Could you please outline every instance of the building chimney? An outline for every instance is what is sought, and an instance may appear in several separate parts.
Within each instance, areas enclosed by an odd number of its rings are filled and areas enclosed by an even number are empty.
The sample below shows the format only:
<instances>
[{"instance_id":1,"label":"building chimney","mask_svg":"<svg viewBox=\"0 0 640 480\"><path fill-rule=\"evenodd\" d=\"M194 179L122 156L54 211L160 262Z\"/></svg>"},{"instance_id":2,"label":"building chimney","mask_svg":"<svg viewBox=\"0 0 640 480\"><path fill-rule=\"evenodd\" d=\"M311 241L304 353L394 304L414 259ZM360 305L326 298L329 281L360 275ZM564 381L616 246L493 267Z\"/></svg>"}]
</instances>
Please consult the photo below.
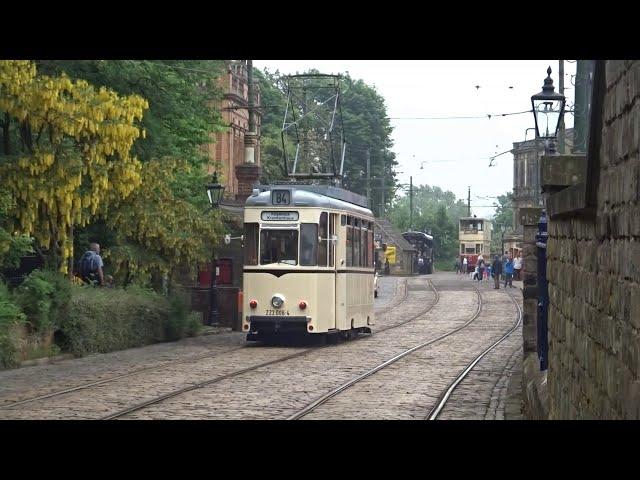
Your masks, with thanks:
<instances>
[{"instance_id":1,"label":"building chimney","mask_svg":"<svg viewBox=\"0 0 640 480\"><path fill-rule=\"evenodd\" d=\"M257 142L257 136L255 122L254 87L253 82L252 60L248 60L246 64L247 71L248 93L248 130L244 136L244 163L236 166L235 171L238 184L238 189L237 200L245 200L250 196L255 185L257 184L261 174L261 167L255 163L255 150Z\"/></svg>"}]
</instances>

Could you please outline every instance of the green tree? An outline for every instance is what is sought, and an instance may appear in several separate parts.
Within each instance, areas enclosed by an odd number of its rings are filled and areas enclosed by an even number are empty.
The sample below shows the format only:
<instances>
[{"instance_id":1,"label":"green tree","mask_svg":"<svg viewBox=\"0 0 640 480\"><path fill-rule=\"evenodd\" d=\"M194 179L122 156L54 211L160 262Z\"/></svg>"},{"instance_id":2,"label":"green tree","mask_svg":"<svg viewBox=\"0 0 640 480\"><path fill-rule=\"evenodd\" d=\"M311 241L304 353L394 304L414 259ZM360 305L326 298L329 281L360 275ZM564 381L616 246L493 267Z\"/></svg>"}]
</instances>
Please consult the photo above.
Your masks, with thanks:
<instances>
[{"instance_id":1,"label":"green tree","mask_svg":"<svg viewBox=\"0 0 640 480\"><path fill-rule=\"evenodd\" d=\"M3 151L0 157L0 175L3 179L3 187L11 193L12 201L7 217L10 231L35 237L38 245L50 253L54 267L64 272L68 269L67 260L73 257L73 234L75 226L84 226L93 218L107 212L130 194L140 183L140 162L131 153L131 147L136 139L145 133L137 124L148 105L144 99L136 95L123 96L104 87L98 88L83 80L73 80L64 74L52 76L38 74L34 63L29 61L0 61L0 112L3 119Z\"/></svg>"},{"instance_id":2,"label":"green tree","mask_svg":"<svg viewBox=\"0 0 640 480\"><path fill-rule=\"evenodd\" d=\"M460 217L466 216L467 210L463 200L458 200L452 191L444 191L438 186L420 185L414 187L413 229L418 231L431 232L434 238L435 258L446 260L455 258L458 249L458 221ZM409 209L410 203L408 194L395 198L390 213L390 219L401 231L407 231L410 226L410 220Z\"/></svg>"},{"instance_id":3,"label":"green tree","mask_svg":"<svg viewBox=\"0 0 640 480\"><path fill-rule=\"evenodd\" d=\"M368 151L370 155L372 204L375 214L380 214L382 210L382 179L385 179L384 193L385 205L390 203L394 192L395 178L394 168L397 164L394 153L390 150L393 145L391 137L392 129L388 117L384 100L375 89L361 80L355 80L346 74L341 81L341 105L346 143L347 147L345 158L343 187L360 194L366 194L366 156ZM255 72L260 86L263 117L261 125L262 167L268 180L278 180L286 177L283 171L283 159L281 131L286 104L285 86L279 73L259 72ZM306 127L314 127L310 118ZM316 69L305 73L319 73ZM293 150L293 145L287 144L287 148Z\"/></svg>"},{"instance_id":4,"label":"green tree","mask_svg":"<svg viewBox=\"0 0 640 480\"><path fill-rule=\"evenodd\" d=\"M491 248L492 252L500 252L502 249L502 227L504 227L504 233L507 234L512 233L513 219L513 196L512 192L508 192L504 195L497 196L498 203L493 202L496 208L496 212L492 220L493 233L492 237Z\"/></svg>"}]
</instances>

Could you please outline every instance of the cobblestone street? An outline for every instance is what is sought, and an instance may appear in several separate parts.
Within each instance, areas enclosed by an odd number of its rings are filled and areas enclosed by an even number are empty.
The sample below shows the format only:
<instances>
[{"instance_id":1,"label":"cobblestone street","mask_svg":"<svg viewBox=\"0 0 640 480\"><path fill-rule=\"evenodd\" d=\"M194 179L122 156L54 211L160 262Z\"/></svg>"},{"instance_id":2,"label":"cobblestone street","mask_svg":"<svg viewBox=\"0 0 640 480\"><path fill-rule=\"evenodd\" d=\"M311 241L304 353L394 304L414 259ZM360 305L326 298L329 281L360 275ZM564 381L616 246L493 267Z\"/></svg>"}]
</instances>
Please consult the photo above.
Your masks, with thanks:
<instances>
[{"instance_id":1,"label":"cobblestone street","mask_svg":"<svg viewBox=\"0 0 640 480\"><path fill-rule=\"evenodd\" d=\"M432 275L415 277L380 277L373 335L360 335L358 339L322 346L305 344L269 346L245 343L243 332L226 332L140 348L0 372L0 419L96 419L114 416L125 419L286 419L324 395L394 357L422 343L428 343L345 389L306 415L304 419L424 419L451 382L473 359L507 332L518 319L518 312L511 295L521 303L520 288L495 291L489 281L475 282L452 273L437 273ZM450 397L438 419L518 419L520 389L514 377L522 350L521 328L517 328L509 337L479 361ZM437 338L460 328L449 336Z\"/></svg>"}]
</instances>

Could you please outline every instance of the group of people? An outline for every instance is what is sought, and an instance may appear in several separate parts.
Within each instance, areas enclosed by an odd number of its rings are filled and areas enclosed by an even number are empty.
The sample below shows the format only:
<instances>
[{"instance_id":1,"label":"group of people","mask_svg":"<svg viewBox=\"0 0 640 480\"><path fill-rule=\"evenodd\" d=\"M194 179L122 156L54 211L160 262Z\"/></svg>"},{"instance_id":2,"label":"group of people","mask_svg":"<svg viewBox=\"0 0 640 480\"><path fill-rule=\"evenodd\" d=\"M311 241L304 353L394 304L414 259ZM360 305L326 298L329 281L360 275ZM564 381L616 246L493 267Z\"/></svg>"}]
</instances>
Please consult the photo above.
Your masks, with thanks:
<instances>
[{"instance_id":1,"label":"group of people","mask_svg":"<svg viewBox=\"0 0 640 480\"><path fill-rule=\"evenodd\" d=\"M504 279L504 289L507 285L513 288L512 279L521 280L522 260L519 253L515 259L506 251L501 259L499 255L495 255L493 262L488 265L481 254L478 256L473 276L473 280L481 281L490 277L494 279L496 289L500 289L500 279ZM466 274L468 270L468 261L465 256L462 261L456 260L455 267L457 274Z\"/></svg>"}]
</instances>

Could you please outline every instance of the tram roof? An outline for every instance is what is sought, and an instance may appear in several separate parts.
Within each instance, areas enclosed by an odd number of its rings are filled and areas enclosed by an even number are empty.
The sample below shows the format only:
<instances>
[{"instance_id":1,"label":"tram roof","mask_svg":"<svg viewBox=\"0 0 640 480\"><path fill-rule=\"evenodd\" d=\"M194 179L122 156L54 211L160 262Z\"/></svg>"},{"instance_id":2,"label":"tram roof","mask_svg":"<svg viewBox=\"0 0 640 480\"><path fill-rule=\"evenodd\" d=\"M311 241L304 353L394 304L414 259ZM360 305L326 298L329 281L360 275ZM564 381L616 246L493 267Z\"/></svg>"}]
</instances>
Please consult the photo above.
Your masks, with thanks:
<instances>
[{"instance_id":1,"label":"tram roof","mask_svg":"<svg viewBox=\"0 0 640 480\"><path fill-rule=\"evenodd\" d=\"M283 207L284 205L274 205L272 201L271 190L287 190L291 192L291 199L289 205L286 206L290 208L296 207L327 208L342 210L356 214L373 217L373 213L367 208L361 205L363 201L366 206L366 198L352 192L339 188L330 186L316 185L277 184L275 185L261 185L256 188L251 196L247 198L245 206L266 207Z\"/></svg>"}]
</instances>

